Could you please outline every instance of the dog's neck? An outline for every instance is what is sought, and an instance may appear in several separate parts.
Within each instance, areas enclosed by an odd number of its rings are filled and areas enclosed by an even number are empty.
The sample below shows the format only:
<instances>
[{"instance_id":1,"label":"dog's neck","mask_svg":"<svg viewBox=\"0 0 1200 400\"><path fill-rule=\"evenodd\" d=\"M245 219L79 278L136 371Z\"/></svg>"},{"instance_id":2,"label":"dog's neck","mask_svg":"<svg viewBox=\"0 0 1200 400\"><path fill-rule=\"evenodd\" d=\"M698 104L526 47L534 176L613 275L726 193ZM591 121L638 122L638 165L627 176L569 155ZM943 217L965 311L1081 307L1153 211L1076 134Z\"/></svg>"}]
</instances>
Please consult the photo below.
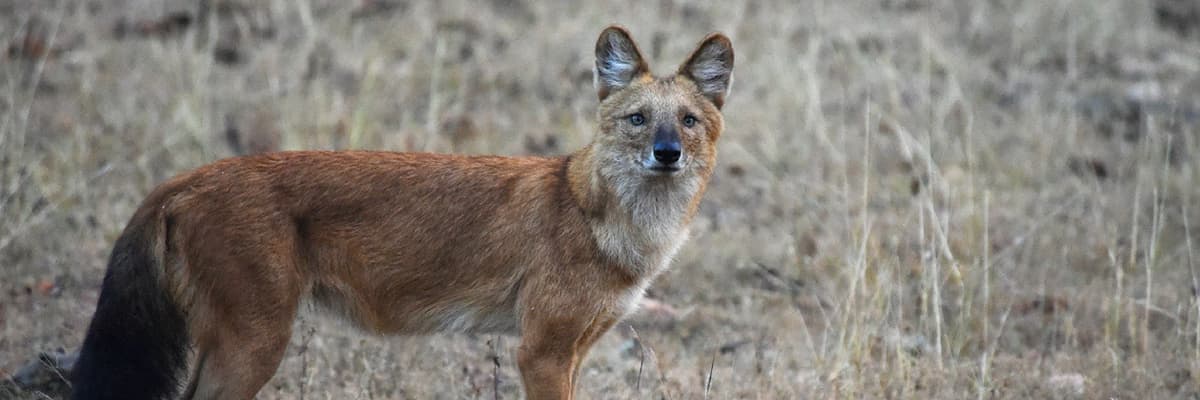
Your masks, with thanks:
<instances>
[{"instance_id":1,"label":"dog's neck","mask_svg":"<svg viewBox=\"0 0 1200 400\"><path fill-rule=\"evenodd\" d=\"M688 225L695 214L708 177L708 170L667 177L651 177L620 172L620 168L607 168L602 159L598 160L592 144L569 156L567 162L568 178L573 197L590 220L592 233L598 247L611 261L640 279L651 278L664 271L688 236Z\"/></svg>"}]
</instances>

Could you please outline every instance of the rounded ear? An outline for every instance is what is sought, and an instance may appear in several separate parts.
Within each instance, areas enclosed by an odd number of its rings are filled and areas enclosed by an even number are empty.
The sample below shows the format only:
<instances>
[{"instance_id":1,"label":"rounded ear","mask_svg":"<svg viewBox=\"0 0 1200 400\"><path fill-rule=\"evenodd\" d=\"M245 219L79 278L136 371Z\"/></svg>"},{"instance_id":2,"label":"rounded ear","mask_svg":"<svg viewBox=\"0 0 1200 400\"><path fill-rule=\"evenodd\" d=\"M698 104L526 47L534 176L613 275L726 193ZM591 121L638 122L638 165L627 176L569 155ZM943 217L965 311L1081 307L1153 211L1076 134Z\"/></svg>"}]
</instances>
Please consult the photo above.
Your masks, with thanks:
<instances>
[{"instance_id":1,"label":"rounded ear","mask_svg":"<svg viewBox=\"0 0 1200 400\"><path fill-rule=\"evenodd\" d=\"M690 56L680 67L676 74L690 78L697 86L702 94L711 101L718 109L722 107L730 88L732 80L732 71L734 64L734 53L731 40L721 33L713 33L704 38Z\"/></svg>"},{"instance_id":2,"label":"rounded ear","mask_svg":"<svg viewBox=\"0 0 1200 400\"><path fill-rule=\"evenodd\" d=\"M635 79L642 75L649 73L649 68L643 56L627 30L617 25L612 25L601 32L596 44L595 55L594 83L600 100L604 100L610 93L628 86Z\"/></svg>"}]
</instances>

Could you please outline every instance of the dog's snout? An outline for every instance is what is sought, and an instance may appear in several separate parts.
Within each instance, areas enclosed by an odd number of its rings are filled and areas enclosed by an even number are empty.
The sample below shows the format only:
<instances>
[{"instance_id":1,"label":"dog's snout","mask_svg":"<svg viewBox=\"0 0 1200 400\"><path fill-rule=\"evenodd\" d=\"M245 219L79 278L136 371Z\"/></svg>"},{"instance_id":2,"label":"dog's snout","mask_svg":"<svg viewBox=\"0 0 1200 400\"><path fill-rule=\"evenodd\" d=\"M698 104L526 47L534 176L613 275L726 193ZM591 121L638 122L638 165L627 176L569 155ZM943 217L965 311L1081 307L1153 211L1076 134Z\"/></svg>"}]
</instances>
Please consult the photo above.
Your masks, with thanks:
<instances>
[{"instance_id":1,"label":"dog's snout","mask_svg":"<svg viewBox=\"0 0 1200 400\"><path fill-rule=\"evenodd\" d=\"M676 163L682 157L682 147L680 142L678 133L673 129L669 127L659 127L656 132L654 139L652 151L654 159L660 163L668 165Z\"/></svg>"},{"instance_id":2,"label":"dog's snout","mask_svg":"<svg viewBox=\"0 0 1200 400\"><path fill-rule=\"evenodd\" d=\"M670 141L668 142L656 142L654 146L653 153L655 160L664 164L672 164L679 160L681 154L680 143L677 141Z\"/></svg>"}]
</instances>

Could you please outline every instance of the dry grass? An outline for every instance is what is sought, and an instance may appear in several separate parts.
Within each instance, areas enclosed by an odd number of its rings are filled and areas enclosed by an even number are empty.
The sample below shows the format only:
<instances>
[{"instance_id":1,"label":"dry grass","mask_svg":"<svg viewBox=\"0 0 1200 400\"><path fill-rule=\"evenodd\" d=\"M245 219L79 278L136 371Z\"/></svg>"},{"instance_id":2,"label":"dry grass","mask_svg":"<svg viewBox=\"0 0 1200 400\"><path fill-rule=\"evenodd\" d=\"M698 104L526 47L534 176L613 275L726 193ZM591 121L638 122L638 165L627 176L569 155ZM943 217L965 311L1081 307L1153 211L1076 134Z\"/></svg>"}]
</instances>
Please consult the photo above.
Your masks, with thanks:
<instances>
[{"instance_id":1,"label":"dry grass","mask_svg":"<svg viewBox=\"0 0 1200 400\"><path fill-rule=\"evenodd\" d=\"M0 64L0 368L15 368L39 350L77 347L93 308L109 245L146 191L175 173L239 152L311 148L360 148L508 154L563 153L586 143L593 133L595 98L589 70L594 36L609 22L629 25L660 72L669 72L704 33L721 29L732 36L739 56L719 165L689 246L650 293L681 310L675 319L642 315L607 335L585 364L582 398L1194 398L1200 395L1200 277L1200 10L1183 1L1066 0L1044 1L867 0L699 4L666 0L630 6L505 0L487 2L331 1L210 1L207 11L181 1L86 1L0 0L0 39L12 44ZM379 338L360 336L330 322L303 321L280 371L259 398L484 398L521 396L510 336ZM0 388L2 398L42 398L39 393ZM190 20L163 18L181 10Z\"/></svg>"}]
</instances>

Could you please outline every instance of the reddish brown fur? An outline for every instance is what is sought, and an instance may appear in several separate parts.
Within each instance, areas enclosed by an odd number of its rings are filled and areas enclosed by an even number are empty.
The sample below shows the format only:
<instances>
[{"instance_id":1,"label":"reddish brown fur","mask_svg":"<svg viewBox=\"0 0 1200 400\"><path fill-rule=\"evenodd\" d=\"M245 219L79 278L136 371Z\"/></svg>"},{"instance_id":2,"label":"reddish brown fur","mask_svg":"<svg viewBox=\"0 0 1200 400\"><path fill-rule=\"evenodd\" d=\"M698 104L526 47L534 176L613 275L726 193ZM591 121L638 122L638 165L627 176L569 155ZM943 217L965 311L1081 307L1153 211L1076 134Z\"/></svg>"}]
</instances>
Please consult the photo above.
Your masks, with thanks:
<instances>
[{"instance_id":1,"label":"reddish brown fur","mask_svg":"<svg viewBox=\"0 0 1200 400\"><path fill-rule=\"evenodd\" d=\"M725 95L704 94L687 74L653 79L642 60L635 79L623 87L601 88L600 133L594 143L570 156L556 158L472 156L379 152L285 152L222 160L169 180L150 194L129 225L151 227L155 252L172 299L185 313L197 358L186 398L250 399L274 372L284 352L296 314L306 300L342 316L370 332L392 334L444 331L492 331L522 333L518 362L529 399L572 399L580 365L588 349L635 305L643 289L665 267L686 236L686 224L694 214L715 161L715 143L724 127L719 109ZM621 122L630 109L642 110L655 120L668 121L695 114L702 122L690 129L675 122L690 163L674 177L649 173L623 163L623 156L642 154L649 133ZM728 39L715 34L704 41L728 45ZM604 33L628 36L626 31L614 27Z\"/></svg>"},{"instance_id":2,"label":"reddish brown fur","mask_svg":"<svg viewBox=\"0 0 1200 400\"><path fill-rule=\"evenodd\" d=\"M534 307L538 316L575 315L573 294L608 290L604 286L627 286L633 278L603 261L578 255L596 254L595 245L588 242L585 218L569 192L564 159L479 157L426 154L359 152L292 152L220 161L165 184L150 198L164 198L159 217L170 222L169 264L179 266L175 287L193 288L190 296L180 289L183 303L191 305L193 336L209 371L241 370L219 380L227 385L231 377L247 377L246 386L265 384L282 354L301 297L307 295L346 314L366 330L379 333L422 333L436 331L445 323L440 318L465 307L476 307L481 313L514 314L518 298ZM268 373L245 373L248 365ZM559 298L539 299L560 290Z\"/></svg>"}]
</instances>

